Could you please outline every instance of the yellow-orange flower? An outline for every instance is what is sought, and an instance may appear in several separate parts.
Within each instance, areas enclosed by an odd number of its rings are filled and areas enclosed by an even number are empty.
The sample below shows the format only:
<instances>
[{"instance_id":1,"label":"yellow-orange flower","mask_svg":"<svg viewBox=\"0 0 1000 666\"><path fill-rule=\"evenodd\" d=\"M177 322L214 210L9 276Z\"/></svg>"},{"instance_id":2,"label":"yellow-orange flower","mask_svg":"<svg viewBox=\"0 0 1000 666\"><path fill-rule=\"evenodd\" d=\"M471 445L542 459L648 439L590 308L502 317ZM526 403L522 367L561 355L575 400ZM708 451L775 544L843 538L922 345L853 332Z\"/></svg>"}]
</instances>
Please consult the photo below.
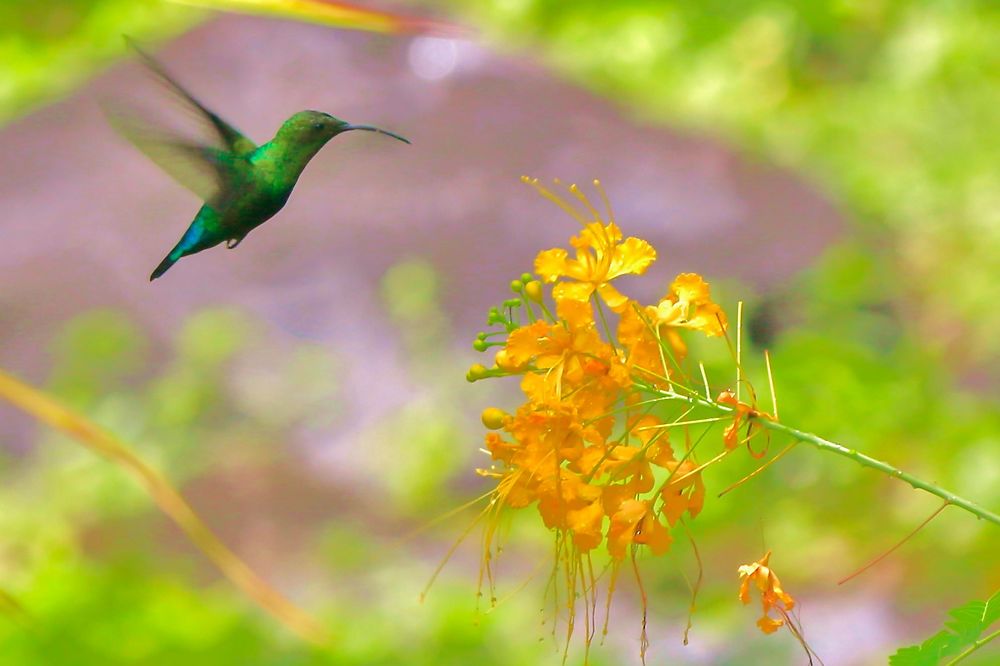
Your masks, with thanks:
<instances>
[{"instance_id":1,"label":"yellow-orange flower","mask_svg":"<svg viewBox=\"0 0 1000 666\"><path fill-rule=\"evenodd\" d=\"M626 274L642 274L656 258L656 251L648 242L634 237L629 237L623 241L620 229L614 222L604 225L599 220L586 225L580 235L572 238L571 243L576 251L576 259L571 259L567 250L558 248L543 251L538 254L535 261L535 271L545 282L552 283L564 277L570 280L557 283L553 289L553 298L558 302L565 300L586 303L596 291L612 310L620 312L629 299L610 284L611 280Z\"/></svg>"},{"instance_id":2,"label":"yellow-orange flower","mask_svg":"<svg viewBox=\"0 0 1000 666\"><path fill-rule=\"evenodd\" d=\"M672 540L668 530L655 515L649 503L633 499L625 499L612 517L608 534L608 550L612 557L619 560L624 559L628 546L634 544L648 545L654 555L662 555L668 551Z\"/></svg>"},{"instance_id":3,"label":"yellow-orange flower","mask_svg":"<svg viewBox=\"0 0 1000 666\"><path fill-rule=\"evenodd\" d=\"M738 570L741 580L739 595L740 600L746 605L750 600L749 591L751 583L755 584L761 594L763 613L757 624L761 631L767 634L772 633L785 624L787 614L795 605L794 599L784 591L778 578L769 565L770 550L761 559L752 564L740 566ZM769 615L772 609L776 610L781 617L773 618Z\"/></svg>"},{"instance_id":4,"label":"yellow-orange flower","mask_svg":"<svg viewBox=\"0 0 1000 666\"><path fill-rule=\"evenodd\" d=\"M678 275L671 285L668 294L662 299L657 307L656 321L660 324L702 331L709 336L723 336L726 326L726 317L720 306L711 300L709 284L698 274L684 273Z\"/></svg>"},{"instance_id":5,"label":"yellow-orange flower","mask_svg":"<svg viewBox=\"0 0 1000 666\"><path fill-rule=\"evenodd\" d=\"M751 405L737 400L735 394L728 390L720 393L716 399L717 403L729 406L733 411L733 422L725 430L723 434L724 445L728 449L733 449L740 443L739 436L739 429L744 419L764 418L770 420L775 420L774 415L758 410ZM763 453L759 454L753 457L760 457ZM748 429L748 440L750 434Z\"/></svg>"},{"instance_id":6,"label":"yellow-orange flower","mask_svg":"<svg viewBox=\"0 0 1000 666\"><path fill-rule=\"evenodd\" d=\"M517 329L509 335L506 347L501 351L510 367L527 371L522 380L521 388L530 401L538 405L559 403L566 396L572 396L569 401L578 409L582 420L593 420L608 435L613 419L602 418L632 382L629 372L612 346L602 340L595 326L591 323L580 327L558 323L550 324L540 321Z\"/></svg>"},{"instance_id":7,"label":"yellow-orange flower","mask_svg":"<svg viewBox=\"0 0 1000 666\"><path fill-rule=\"evenodd\" d=\"M567 529L568 512L578 510L598 500L601 495L601 489L597 486L591 484L578 474L562 467L557 474L547 475L538 485L539 505L539 511L546 525L551 528Z\"/></svg>"},{"instance_id":8,"label":"yellow-orange flower","mask_svg":"<svg viewBox=\"0 0 1000 666\"><path fill-rule=\"evenodd\" d=\"M644 306L634 301L628 302L622 310L618 331L618 340L627 351L627 366L644 373L644 378L655 385L662 384L664 379L671 377L677 366L687 356L687 346L677 331L682 328L700 331L710 336L721 336L725 331L726 317L720 307L711 300L709 286L699 275L691 273L679 274L671 285L670 290L657 306Z\"/></svg>"},{"instance_id":9,"label":"yellow-orange flower","mask_svg":"<svg viewBox=\"0 0 1000 666\"><path fill-rule=\"evenodd\" d=\"M671 471L672 475L665 485L661 493L663 504L661 511L666 518L670 526L674 526L686 510L692 518L696 517L703 507L705 495L705 488L700 472L692 461L686 460L680 463L674 462L666 462L665 467Z\"/></svg>"},{"instance_id":10,"label":"yellow-orange flower","mask_svg":"<svg viewBox=\"0 0 1000 666\"><path fill-rule=\"evenodd\" d=\"M568 380L578 379L581 371L579 355L610 356L610 348L600 337L594 326L568 327L558 323L549 324L543 321L538 321L533 324L514 330L509 336L505 350L512 364L521 367L531 363L539 370L557 370L561 380L564 376Z\"/></svg>"},{"instance_id":11,"label":"yellow-orange flower","mask_svg":"<svg viewBox=\"0 0 1000 666\"><path fill-rule=\"evenodd\" d=\"M598 546L603 541L602 527L605 514L600 500L596 500L581 508L567 511L566 520L568 528L572 531L574 544L582 552L586 552Z\"/></svg>"},{"instance_id":12,"label":"yellow-orange flower","mask_svg":"<svg viewBox=\"0 0 1000 666\"><path fill-rule=\"evenodd\" d=\"M626 364L630 371L640 371L642 379L658 384L662 383L659 378L667 378L671 375L672 367L669 356L661 347L661 340L657 338L657 328L655 322L656 308L652 306L643 306L632 300L622 311L617 332L618 341L627 351Z\"/></svg>"}]
</instances>

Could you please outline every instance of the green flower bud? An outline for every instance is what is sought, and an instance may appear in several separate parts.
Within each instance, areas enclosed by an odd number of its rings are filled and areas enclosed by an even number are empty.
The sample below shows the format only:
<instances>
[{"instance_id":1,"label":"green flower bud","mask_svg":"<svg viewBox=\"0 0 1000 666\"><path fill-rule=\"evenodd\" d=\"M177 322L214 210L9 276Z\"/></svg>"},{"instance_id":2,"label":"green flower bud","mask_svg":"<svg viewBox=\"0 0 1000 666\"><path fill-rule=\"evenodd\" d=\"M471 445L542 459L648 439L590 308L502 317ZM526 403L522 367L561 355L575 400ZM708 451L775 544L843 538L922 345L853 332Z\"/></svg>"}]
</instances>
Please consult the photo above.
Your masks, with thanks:
<instances>
[{"instance_id":1,"label":"green flower bud","mask_svg":"<svg viewBox=\"0 0 1000 666\"><path fill-rule=\"evenodd\" d=\"M474 364L469 369L466 376L467 381L471 383L481 379L485 378L488 371L486 367L481 364Z\"/></svg>"}]
</instances>

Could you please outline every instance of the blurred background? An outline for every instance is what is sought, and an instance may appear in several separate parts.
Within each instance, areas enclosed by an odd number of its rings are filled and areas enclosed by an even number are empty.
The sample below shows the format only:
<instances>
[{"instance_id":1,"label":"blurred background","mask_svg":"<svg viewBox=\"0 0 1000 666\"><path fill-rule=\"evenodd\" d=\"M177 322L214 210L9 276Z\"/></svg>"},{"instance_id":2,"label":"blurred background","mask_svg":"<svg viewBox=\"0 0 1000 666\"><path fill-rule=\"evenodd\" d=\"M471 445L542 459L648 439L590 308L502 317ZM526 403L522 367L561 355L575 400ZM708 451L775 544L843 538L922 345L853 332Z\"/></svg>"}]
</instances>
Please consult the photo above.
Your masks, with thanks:
<instances>
[{"instance_id":1,"label":"blurred background","mask_svg":"<svg viewBox=\"0 0 1000 666\"><path fill-rule=\"evenodd\" d=\"M648 239L660 250L656 266L624 287L640 299L655 300L678 272L702 272L729 313L745 299L750 356L772 350L783 421L891 462L993 509L1000 508L1000 104L1000 11L993 1L708 2L489 0L378 5L472 25L476 37L377 35L265 18L207 13L155 0L5 0L0 13L0 366L57 396L117 434L170 477L229 545L282 591L329 622L340 639L331 653L310 649L254 606L221 577L121 470L0 404L0 587L24 605L32 628L0 616L0 664L559 664L562 631L542 604L545 576L530 576L551 554L550 538L532 514L513 521L500 571L501 605L477 612L478 539L461 546L422 604L418 595L474 512L412 532L489 489L472 470L482 463L480 409L516 406L516 382L465 383L465 368L483 359L469 344L538 250L565 244L575 223L518 181L521 174L584 183L601 178L625 233ZM689 646L681 645L695 560L680 538L668 557L641 560L651 607L649 664L804 664L804 656L789 634L760 635L755 610L738 604L736 568L773 549L772 565L798 601L808 642L830 666L885 663L888 653L937 632L947 609L1000 588L998 530L952 508L875 569L845 585L835 582L899 540L938 506L937 499L801 445L780 463L719 501L713 495L755 468L754 460L733 458L707 473L710 501L692 526L706 570ZM113 100L157 102L158 86L126 50L121 34L133 35L201 100L257 141L265 141L289 114L309 107L400 132L412 147L364 132L341 136L313 160L284 211L231 252L217 248L184 260L154 284L146 276L181 235L200 203L108 128L99 104ZM593 664L638 664L639 602L634 584L622 580L607 642L589 655ZM727 356L714 346L707 353L721 378ZM995 649L968 663L997 663Z\"/></svg>"}]
</instances>

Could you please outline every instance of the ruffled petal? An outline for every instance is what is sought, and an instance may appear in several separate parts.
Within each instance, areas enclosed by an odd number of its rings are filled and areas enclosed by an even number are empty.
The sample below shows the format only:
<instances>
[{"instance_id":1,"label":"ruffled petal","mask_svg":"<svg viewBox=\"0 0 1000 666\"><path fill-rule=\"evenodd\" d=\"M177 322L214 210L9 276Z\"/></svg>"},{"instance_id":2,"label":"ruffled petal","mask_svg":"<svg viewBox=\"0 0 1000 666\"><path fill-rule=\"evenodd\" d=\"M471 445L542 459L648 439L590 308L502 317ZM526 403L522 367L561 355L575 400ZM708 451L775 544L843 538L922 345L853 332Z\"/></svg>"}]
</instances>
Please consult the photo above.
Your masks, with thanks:
<instances>
[{"instance_id":1,"label":"ruffled petal","mask_svg":"<svg viewBox=\"0 0 1000 666\"><path fill-rule=\"evenodd\" d=\"M555 248L540 252L536 257L534 267L536 274L542 277L543 281L551 283L560 277L565 275L568 269L567 262L568 253L565 249L559 248Z\"/></svg>"},{"instance_id":2,"label":"ruffled petal","mask_svg":"<svg viewBox=\"0 0 1000 666\"><path fill-rule=\"evenodd\" d=\"M711 302L709 284L703 279L701 275L694 273L682 273L677 276L670 287L671 292L677 296L678 301L694 305L699 305Z\"/></svg>"},{"instance_id":3,"label":"ruffled petal","mask_svg":"<svg viewBox=\"0 0 1000 666\"><path fill-rule=\"evenodd\" d=\"M656 259L656 251L647 241L633 237L629 237L620 245L615 248L610 269L607 277L610 279L627 274L641 275Z\"/></svg>"}]
</instances>

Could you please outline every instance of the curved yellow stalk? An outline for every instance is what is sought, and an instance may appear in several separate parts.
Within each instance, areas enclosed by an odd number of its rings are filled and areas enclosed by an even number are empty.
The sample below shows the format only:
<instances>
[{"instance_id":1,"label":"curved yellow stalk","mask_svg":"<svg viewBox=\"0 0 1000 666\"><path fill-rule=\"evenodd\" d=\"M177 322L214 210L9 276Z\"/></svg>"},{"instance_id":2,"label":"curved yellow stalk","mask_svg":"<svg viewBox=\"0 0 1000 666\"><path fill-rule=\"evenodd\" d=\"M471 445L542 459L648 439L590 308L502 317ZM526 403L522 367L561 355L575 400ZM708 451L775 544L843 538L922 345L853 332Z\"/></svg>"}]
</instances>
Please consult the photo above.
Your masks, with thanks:
<instances>
[{"instance_id":1,"label":"curved yellow stalk","mask_svg":"<svg viewBox=\"0 0 1000 666\"><path fill-rule=\"evenodd\" d=\"M168 515L225 576L257 604L290 629L311 643L325 645L330 641L327 631L317 620L292 603L263 580L218 538L170 483L157 471L149 466L110 433L59 403L55 399L0 370L0 398L8 401L41 422L66 433L82 445L124 469L137 479L164 513Z\"/></svg>"},{"instance_id":2,"label":"curved yellow stalk","mask_svg":"<svg viewBox=\"0 0 1000 666\"><path fill-rule=\"evenodd\" d=\"M353 3L330 0L171 0L171 2L209 9L254 14L310 22L333 27L382 33L426 33L444 35L465 36L469 32L454 24L412 17L385 11L372 10Z\"/></svg>"}]
</instances>

